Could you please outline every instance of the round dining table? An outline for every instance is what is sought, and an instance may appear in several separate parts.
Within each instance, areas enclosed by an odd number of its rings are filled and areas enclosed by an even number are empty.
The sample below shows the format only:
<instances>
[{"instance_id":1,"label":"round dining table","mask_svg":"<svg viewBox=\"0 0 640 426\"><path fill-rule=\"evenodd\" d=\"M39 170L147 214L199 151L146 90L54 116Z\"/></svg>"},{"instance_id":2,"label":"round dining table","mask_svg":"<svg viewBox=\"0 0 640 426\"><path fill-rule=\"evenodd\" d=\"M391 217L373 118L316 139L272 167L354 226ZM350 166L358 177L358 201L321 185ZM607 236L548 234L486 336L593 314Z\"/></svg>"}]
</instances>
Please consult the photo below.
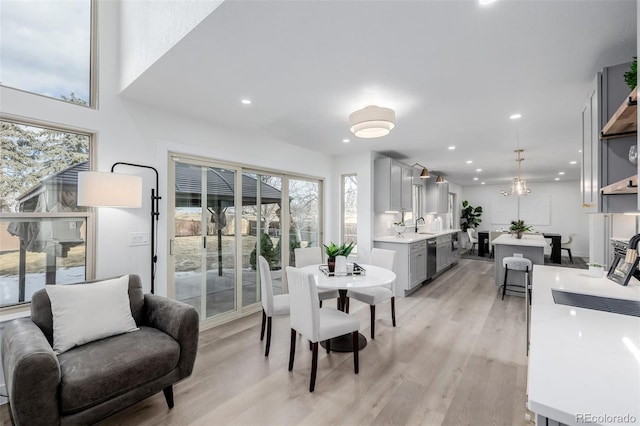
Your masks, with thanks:
<instances>
[{"instance_id":1,"label":"round dining table","mask_svg":"<svg viewBox=\"0 0 640 426\"><path fill-rule=\"evenodd\" d=\"M376 266L367 264L357 264L364 270L364 274L356 274L337 276L327 276L320 268L322 265L315 264L306 266L300 269L313 275L317 287L323 289L334 289L339 291L339 300L338 305L339 309L344 311L346 304L347 292L351 289L360 289L386 285L390 285L396 278L396 274L390 270ZM351 335L344 335L331 340L331 350L339 352L352 352L352 344ZM365 348L367 342L366 337L359 333L359 349Z\"/></svg>"}]
</instances>

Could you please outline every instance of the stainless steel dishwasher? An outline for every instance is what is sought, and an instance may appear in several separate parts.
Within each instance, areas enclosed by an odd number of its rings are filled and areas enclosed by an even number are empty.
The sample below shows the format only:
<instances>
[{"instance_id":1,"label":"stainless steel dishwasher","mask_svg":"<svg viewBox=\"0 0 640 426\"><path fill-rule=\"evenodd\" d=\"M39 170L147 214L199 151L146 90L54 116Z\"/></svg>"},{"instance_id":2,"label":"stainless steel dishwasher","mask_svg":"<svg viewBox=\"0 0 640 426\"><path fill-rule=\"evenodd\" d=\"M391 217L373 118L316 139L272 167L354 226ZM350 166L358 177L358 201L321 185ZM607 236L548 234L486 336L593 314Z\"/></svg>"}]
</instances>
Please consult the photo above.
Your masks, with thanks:
<instances>
[{"instance_id":1,"label":"stainless steel dishwasher","mask_svg":"<svg viewBox=\"0 0 640 426\"><path fill-rule=\"evenodd\" d=\"M432 279L436 273L436 254L437 242L435 238L427 239L427 252L426 256L427 268L427 281Z\"/></svg>"}]
</instances>

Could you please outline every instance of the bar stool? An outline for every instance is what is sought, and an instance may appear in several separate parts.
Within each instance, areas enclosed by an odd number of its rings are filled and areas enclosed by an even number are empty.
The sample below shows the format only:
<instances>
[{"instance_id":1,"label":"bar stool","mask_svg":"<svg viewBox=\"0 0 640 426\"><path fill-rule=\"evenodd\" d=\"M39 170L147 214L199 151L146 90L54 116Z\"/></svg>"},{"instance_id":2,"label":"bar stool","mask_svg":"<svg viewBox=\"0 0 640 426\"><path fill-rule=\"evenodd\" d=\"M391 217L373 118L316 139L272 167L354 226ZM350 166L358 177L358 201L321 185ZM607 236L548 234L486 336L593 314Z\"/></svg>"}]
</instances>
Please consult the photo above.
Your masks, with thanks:
<instances>
[{"instance_id":1,"label":"bar stool","mask_svg":"<svg viewBox=\"0 0 640 426\"><path fill-rule=\"evenodd\" d=\"M520 293L527 293L529 304L531 303L530 275L529 273L532 269L532 264L531 260L521 257L503 257L504 277L504 281L502 287L502 301L506 293L507 287L512 291ZM507 282L509 270L525 271L525 285L509 284ZM515 290L511 288L513 287L517 288ZM519 290L518 288L524 289L525 290Z\"/></svg>"}]
</instances>

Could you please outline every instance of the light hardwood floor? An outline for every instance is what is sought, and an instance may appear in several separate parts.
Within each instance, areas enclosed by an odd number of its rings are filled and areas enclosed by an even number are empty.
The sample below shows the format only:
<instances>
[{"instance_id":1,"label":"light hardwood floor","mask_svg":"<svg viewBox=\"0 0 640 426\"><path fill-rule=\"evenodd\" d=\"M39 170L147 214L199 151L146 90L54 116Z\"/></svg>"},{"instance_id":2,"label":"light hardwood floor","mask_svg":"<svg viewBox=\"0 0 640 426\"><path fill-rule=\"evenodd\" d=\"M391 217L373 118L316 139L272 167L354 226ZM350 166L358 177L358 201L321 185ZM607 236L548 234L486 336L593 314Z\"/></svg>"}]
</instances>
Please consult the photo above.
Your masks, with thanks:
<instances>
[{"instance_id":1,"label":"light hardwood floor","mask_svg":"<svg viewBox=\"0 0 640 426\"><path fill-rule=\"evenodd\" d=\"M168 410L161 392L103 421L101 425L433 425L525 425L525 399L526 371L524 298L507 296L502 302L494 285L494 263L463 259L454 267L407 298L396 298L397 328L391 327L389 302L377 307L376 339L369 339L369 308L354 300L350 311L361 320L361 331L368 339L368 345L360 353L360 374L354 375L352 354L319 352L318 373L315 392L308 392L311 355L307 343L298 339L294 370L288 373L289 327L287 318L275 318L270 357L264 358L264 342L259 341L261 313L201 333L199 349L193 376L174 387L175 408ZM7 405L0 408L0 420L7 418Z\"/></svg>"}]
</instances>

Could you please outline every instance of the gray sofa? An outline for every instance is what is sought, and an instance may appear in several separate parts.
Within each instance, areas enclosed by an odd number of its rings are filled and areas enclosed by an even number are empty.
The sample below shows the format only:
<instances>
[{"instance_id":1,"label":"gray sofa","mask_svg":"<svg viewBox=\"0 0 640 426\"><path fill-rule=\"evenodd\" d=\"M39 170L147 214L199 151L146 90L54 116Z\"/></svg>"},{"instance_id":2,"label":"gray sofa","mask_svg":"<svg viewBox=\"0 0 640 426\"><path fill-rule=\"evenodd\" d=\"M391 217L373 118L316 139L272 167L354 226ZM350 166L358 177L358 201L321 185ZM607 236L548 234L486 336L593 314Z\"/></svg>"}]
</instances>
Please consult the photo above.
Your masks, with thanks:
<instances>
[{"instance_id":1,"label":"gray sofa","mask_svg":"<svg viewBox=\"0 0 640 426\"><path fill-rule=\"evenodd\" d=\"M196 356L198 342L199 320L197 311L192 306L156 295L144 294L139 276L129 275L129 297L132 316L140 329L78 346L59 355L52 350L53 324L50 300L44 289L34 293L31 303L31 318L23 318L12 321L6 325L2 335L2 363L13 421L17 425L91 424L163 390L169 408L173 407L172 385L191 374Z\"/></svg>"}]
</instances>

